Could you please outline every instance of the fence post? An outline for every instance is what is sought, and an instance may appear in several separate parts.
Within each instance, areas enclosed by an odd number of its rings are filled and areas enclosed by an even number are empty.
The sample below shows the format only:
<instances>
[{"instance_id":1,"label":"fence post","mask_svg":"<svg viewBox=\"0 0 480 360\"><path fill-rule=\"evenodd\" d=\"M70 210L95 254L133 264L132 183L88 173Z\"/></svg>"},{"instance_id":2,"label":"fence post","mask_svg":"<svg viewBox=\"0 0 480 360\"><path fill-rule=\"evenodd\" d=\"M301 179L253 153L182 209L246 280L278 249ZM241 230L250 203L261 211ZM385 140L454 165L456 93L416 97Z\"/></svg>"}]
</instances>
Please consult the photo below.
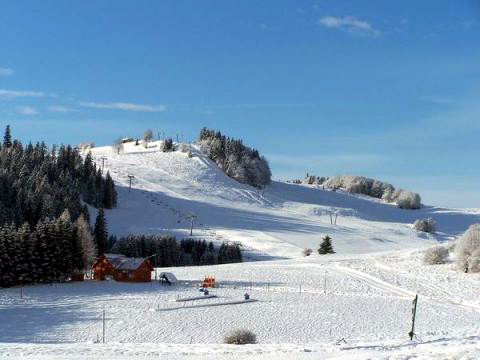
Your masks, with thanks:
<instances>
[{"instance_id":1,"label":"fence post","mask_svg":"<svg viewBox=\"0 0 480 360\"><path fill-rule=\"evenodd\" d=\"M417 304L418 298L418 294L417 294L412 302L412 327L410 332L409 333L410 338L411 342L413 340L414 332L415 321Z\"/></svg>"},{"instance_id":2,"label":"fence post","mask_svg":"<svg viewBox=\"0 0 480 360\"><path fill-rule=\"evenodd\" d=\"M105 343L105 310L103 310L102 323L103 323L102 332L102 342Z\"/></svg>"}]
</instances>

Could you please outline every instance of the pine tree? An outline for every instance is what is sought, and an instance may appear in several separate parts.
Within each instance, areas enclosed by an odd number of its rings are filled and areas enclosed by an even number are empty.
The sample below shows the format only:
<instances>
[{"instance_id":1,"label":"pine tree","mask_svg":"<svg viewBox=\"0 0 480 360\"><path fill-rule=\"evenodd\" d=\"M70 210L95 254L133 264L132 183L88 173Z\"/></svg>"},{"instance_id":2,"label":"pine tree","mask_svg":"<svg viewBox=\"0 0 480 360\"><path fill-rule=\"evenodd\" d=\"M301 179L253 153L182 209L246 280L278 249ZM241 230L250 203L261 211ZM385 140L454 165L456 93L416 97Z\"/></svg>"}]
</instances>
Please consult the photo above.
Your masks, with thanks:
<instances>
[{"instance_id":1,"label":"pine tree","mask_svg":"<svg viewBox=\"0 0 480 360\"><path fill-rule=\"evenodd\" d=\"M83 215L80 216L75 223L76 237L81 255L81 262L78 266L78 269L83 269L85 270L90 269L94 262L97 251L93 237L91 233L90 228L88 224Z\"/></svg>"},{"instance_id":2,"label":"pine tree","mask_svg":"<svg viewBox=\"0 0 480 360\"><path fill-rule=\"evenodd\" d=\"M100 208L97 215L94 230L94 237L96 246L98 251L98 255L102 255L106 252L107 248L108 240L108 234L107 225L103 208Z\"/></svg>"},{"instance_id":3,"label":"pine tree","mask_svg":"<svg viewBox=\"0 0 480 360\"><path fill-rule=\"evenodd\" d=\"M3 147L5 148L9 148L12 147L12 140L10 126L11 125L7 125L5 131L3 143Z\"/></svg>"},{"instance_id":4,"label":"pine tree","mask_svg":"<svg viewBox=\"0 0 480 360\"><path fill-rule=\"evenodd\" d=\"M324 238L323 236L322 242L318 250L318 253L323 255L324 254L332 254L336 252L333 249L332 243L331 240L332 240L327 234Z\"/></svg>"},{"instance_id":5,"label":"pine tree","mask_svg":"<svg viewBox=\"0 0 480 360\"><path fill-rule=\"evenodd\" d=\"M103 194L103 207L109 209L110 209L116 206L117 196L116 190L115 189L113 180L110 175L108 171L105 180L105 182Z\"/></svg>"}]
</instances>

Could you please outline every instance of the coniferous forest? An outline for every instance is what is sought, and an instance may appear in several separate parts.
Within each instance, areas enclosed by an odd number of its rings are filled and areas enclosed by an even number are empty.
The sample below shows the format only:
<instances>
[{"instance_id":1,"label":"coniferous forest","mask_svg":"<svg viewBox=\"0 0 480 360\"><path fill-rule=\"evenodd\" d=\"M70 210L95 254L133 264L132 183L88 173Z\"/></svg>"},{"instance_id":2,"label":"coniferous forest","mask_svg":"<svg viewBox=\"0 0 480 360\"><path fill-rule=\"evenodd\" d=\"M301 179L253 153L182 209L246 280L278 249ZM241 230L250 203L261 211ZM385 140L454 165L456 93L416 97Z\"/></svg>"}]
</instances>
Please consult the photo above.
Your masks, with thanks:
<instances>
[{"instance_id":1,"label":"coniferous forest","mask_svg":"<svg viewBox=\"0 0 480 360\"><path fill-rule=\"evenodd\" d=\"M7 125L0 149L0 286L10 286L24 283L57 281L67 278L74 272L89 268L97 253L95 242L90 230L88 210L86 204L101 208L111 208L116 206L117 198L114 182L108 173L104 176L89 154L83 159L77 150L69 146L54 146L50 149L43 143L23 145L20 141L12 139L11 129Z\"/></svg>"},{"instance_id":2,"label":"coniferous forest","mask_svg":"<svg viewBox=\"0 0 480 360\"><path fill-rule=\"evenodd\" d=\"M120 254L131 257L149 257L155 255L151 261L154 265L159 267L209 265L242 262L242 257L240 245L236 243L224 243L219 247L215 247L212 242L206 242L205 240L183 239L179 242L173 236L149 235L131 235L117 239L109 252Z\"/></svg>"}]
</instances>

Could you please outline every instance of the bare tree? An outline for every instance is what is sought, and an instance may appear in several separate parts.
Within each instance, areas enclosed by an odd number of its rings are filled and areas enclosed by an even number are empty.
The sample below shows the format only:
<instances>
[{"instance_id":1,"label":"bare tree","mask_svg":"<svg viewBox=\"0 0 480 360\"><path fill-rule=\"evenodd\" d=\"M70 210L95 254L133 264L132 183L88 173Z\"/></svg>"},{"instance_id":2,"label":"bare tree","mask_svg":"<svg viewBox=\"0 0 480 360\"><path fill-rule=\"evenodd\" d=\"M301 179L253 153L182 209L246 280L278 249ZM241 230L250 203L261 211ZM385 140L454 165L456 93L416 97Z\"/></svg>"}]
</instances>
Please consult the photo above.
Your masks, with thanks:
<instances>
[{"instance_id":1,"label":"bare tree","mask_svg":"<svg viewBox=\"0 0 480 360\"><path fill-rule=\"evenodd\" d=\"M112 146L112 149L118 154L120 154L121 151L122 153L124 149L124 145L123 142L121 138L119 138L115 140Z\"/></svg>"},{"instance_id":2,"label":"bare tree","mask_svg":"<svg viewBox=\"0 0 480 360\"><path fill-rule=\"evenodd\" d=\"M143 136L145 148L149 147L148 146L148 142L152 140L153 138L153 133L151 129L149 129L145 131Z\"/></svg>"}]
</instances>

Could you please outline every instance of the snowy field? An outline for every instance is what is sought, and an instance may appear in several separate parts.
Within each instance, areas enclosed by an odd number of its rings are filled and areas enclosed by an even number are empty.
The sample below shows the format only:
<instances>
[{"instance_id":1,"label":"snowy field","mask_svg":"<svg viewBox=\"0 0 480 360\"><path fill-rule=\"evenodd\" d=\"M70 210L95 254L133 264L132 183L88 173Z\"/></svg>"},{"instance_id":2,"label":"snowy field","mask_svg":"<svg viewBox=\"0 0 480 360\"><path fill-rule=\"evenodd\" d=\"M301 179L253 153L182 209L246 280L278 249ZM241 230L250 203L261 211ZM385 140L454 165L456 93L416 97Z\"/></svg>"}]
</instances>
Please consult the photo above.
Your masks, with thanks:
<instances>
[{"instance_id":1,"label":"snowy field","mask_svg":"<svg viewBox=\"0 0 480 360\"><path fill-rule=\"evenodd\" d=\"M109 231L116 234L169 232L182 237L189 232L190 215L197 215L194 236L215 241L239 241L244 244L250 257L261 261L215 266L170 268L180 281L176 286L87 281L78 283L28 286L20 299L20 288L0 289L0 359L158 359L317 359L330 358L353 359L375 358L480 359L480 275L463 274L455 270L453 263L431 266L422 265L423 250L436 243L451 240L473 223L480 222L480 213L475 210L445 209L426 206L420 210L403 210L377 200L304 186L274 182L262 192L229 179L194 147L192 158L181 152L161 153L153 142L148 149L127 145L125 154L114 155L110 148L98 148L93 151L94 158L107 157L105 166L119 186L119 207L107 212ZM222 344L225 334L235 328L247 328L257 335L258 345L236 346ZM208 275L214 276L220 286L211 292L216 298L179 302L175 299L202 295L198 291L201 279ZM322 236L327 234L333 238L336 255L302 257L304 247L317 248ZM438 234L428 236L415 232L411 225L416 219L432 216L438 223ZM412 301L416 293L419 297L415 339L409 342ZM102 311L106 314L106 343L102 345ZM128 174L136 176L132 190L128 191ZM255 302L241 303L247 291ZM330 214L337 215L337 225L330 224Z\"/></svg>"}]
</instances>

